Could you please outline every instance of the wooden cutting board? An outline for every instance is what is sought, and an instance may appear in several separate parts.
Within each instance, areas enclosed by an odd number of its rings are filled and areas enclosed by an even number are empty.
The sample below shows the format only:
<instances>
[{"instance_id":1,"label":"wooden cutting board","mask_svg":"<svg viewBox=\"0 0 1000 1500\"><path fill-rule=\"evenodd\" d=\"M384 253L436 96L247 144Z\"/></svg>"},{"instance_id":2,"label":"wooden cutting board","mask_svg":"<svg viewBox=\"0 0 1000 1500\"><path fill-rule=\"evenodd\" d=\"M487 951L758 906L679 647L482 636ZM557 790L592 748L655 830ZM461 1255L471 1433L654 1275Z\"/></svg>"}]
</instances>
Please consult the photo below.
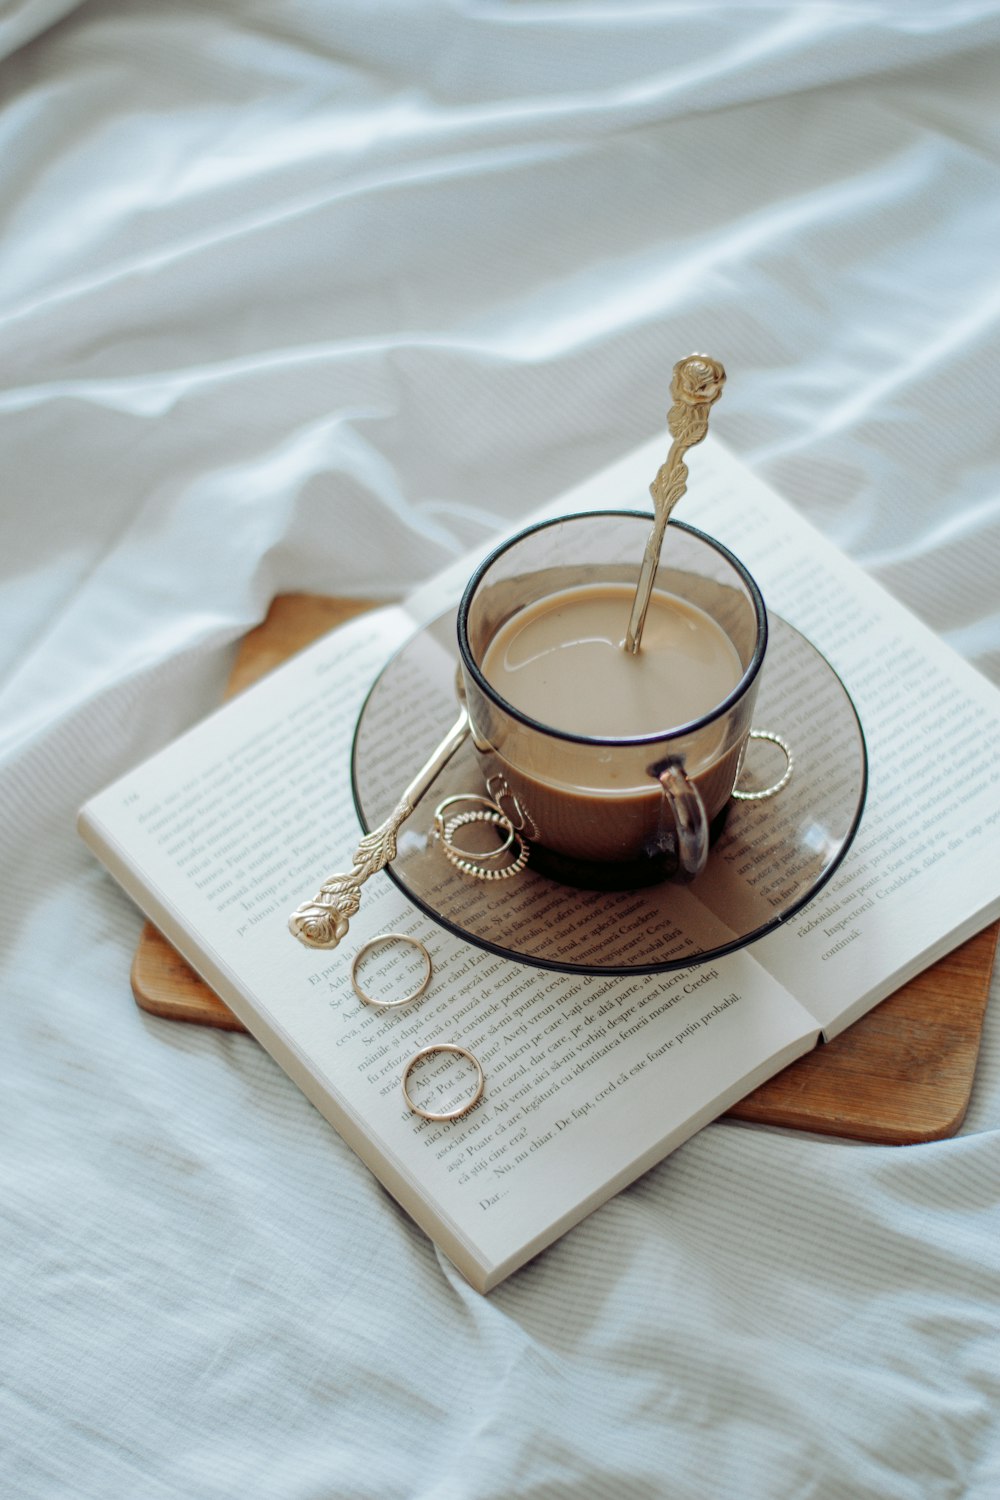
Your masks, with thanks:
<instances>
[{"instance_id":1,"label":"wooden cutting board","mask_svg":"<svg viewBox=\"0 0 1000 1500\"><path fill-rule=\"evenodd\" d=\"M731 1118L887 1144L910 1144L948 1137L961 1126L971 1095L1000 923L995 923L887 998L837 1039L799 1060L748 1096L730 1112ZM245 1028L150 923L142 932L132 965L131 984L138 1006L154 1016L239 1031ZM244 638L227 689L231 696L319 636L372 605L368 602L307 595L287 595L276 598L265 621Z\"/></svg>"}]
</instances>

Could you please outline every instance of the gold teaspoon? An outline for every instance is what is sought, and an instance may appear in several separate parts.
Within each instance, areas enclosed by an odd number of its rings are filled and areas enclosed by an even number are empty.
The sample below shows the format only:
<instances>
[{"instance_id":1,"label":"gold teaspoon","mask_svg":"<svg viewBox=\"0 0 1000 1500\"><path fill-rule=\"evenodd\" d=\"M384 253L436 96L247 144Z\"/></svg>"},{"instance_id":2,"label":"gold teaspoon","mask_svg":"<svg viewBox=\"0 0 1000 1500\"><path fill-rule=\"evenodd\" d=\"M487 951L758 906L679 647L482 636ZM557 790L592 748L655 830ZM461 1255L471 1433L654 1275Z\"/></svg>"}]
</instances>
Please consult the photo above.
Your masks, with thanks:
<instances>
[{"instance_id":1,"label":"gold teaspoon","mask_svg":"<svg viewBox=\"0 0 1000 1500\"><path fill-rule=\"evenodd\" d=\"M307 947L334 948L347 933L350 919L359 910L362 884L396 858L397 835L401 826L410 816L426 791L469 734L470 724L464 701L464 688L460 673L456 673L456 685L463 705L455 723L403 792L396 806L385 821L362 838L352 860L352 870L329 876L312 899L299 906L288 919L289 930Z\"/></svg>"},{"instance_id":2,"label":"gold teaspoon","mask_svg":"<svg viewBox=\"0 0 1000 1500\"><path fill-rule=\"evenodd\" d=\"M684 453L706 437L710 407L721 394L726 378L723 364L703 354L693 354L675 364L671 388L673 403L668 414L668 428L674 440L666 458L650 487L654 508L654 522L644 553L623 648L632 654L637 654L668 520L676 504L686 491L688 470L683 461Z\"/></svg>"}]
</instances>

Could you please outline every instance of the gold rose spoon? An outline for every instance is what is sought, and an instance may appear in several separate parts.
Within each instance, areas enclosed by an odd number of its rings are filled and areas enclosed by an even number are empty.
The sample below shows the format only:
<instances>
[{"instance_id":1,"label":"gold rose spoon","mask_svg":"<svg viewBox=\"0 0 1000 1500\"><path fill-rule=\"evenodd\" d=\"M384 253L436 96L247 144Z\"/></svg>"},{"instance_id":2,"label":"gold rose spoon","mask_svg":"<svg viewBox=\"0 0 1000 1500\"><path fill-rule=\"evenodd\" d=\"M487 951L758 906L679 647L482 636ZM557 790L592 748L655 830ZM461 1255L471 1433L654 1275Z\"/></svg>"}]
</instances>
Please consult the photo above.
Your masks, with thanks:
<instances>
[{"instance_id":1,"label":"gold rose spoon","mask_svg":"<svg viewBox=\"0 0 1000 1500\"><path fill-rule=\"evenodd\" d=\"M359 911L362 884L396 858L398 830L411 814L426 791L469 734L470 724L465 704L464 682L460 670L456 669L456 691L462 706L456 722L404 790L394 809L383 823L362 838L352 860L352 871L330 875L312 899L299 906L288 919L289 930L307 947L335 948L348 931L350 918Z\"/></svg>"},{"instance_id":2,"label":"gold rose spoon","mask_svg":"<svg viewBox=\"0 0 1000 1500\"><path fill-rule=\"evenodd\" d=\"M674 440L666 458L650 487L654 508L654 522L644 553L623 648L632 654L637 654L668 520L673 509L686 490L688 473L683 457L687 450L703 440L707 432L710 406L720 397L726 378L725 370L720 363L703 354L693 354L675 364L671 388L673 404L668 414L668 428Z\"/></svg>"}]
</instances>

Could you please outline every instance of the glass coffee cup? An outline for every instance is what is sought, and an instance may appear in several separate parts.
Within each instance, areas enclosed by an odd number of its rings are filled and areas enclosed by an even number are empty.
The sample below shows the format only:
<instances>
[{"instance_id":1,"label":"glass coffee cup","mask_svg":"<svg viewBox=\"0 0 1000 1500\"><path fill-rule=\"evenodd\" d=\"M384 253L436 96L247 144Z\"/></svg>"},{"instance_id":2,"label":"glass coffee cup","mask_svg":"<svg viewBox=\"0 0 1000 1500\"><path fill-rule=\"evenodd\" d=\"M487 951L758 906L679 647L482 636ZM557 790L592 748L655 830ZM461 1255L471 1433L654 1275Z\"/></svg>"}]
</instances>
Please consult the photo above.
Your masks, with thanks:
<instances>
[{"instance_id":1,"label":"glass coffee cup","mask_svg":"<svg viewBox=\"0 0 1000 1500\"><path fill-rule=\"evenodd\" d=\"M458 641L467 710L487 792L531 845L531 867L566 883L591 888L630 888L670 878L692 880L704 869L711 843L721 830L745 754L767 640L767 617L760 590L743 564L721 543L683 522L669 522L638 656L625 652L624 638L651 516L637 512L605 511L567 516L529 528L500 546L474 571L458 611Z\"/></svg>"}]
</instances>

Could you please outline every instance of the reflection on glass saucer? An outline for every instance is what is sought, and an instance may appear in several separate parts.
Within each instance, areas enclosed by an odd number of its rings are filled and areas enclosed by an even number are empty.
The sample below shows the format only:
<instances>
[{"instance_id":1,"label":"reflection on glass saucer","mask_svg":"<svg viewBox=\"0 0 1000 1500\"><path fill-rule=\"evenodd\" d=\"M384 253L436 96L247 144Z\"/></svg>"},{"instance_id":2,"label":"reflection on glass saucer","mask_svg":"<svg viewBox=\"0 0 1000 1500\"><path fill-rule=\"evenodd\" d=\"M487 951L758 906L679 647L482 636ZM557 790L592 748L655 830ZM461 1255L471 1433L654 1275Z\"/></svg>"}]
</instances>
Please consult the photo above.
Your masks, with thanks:
<instances>
[{"instance_id":1,"label":"reflection on glass saucer","mask_svg":"<svg viewBox=\"0 0 1000 1500\"><path fill-rule=\"evenodd\" d=\"M853 840L865 800L867 764L863 733L847 691L829 663L798 631L771 613L768 651L762 674L754 725L781 736L794 750L794 775L778 796L762 801L734 801L704 872L689 885L668 882L631 890L583 890L556 882L529 866L511 880L484 882L464 874L444 857L433 829L435 807L447 796L484 792L477 754L469 740L453 757L400 832L396 859L386 870L405 895L435 921L478 946L516 960L561 971L614 974L659 972L701 963L752 942L795 914L831 877ZM355 737L352 768L355 799L363 825L369 830L387 818L404 787L455 719L455 612L450 610L411 638L380 673L360 714ZM767 741L752 741L738 787L749 791L769 785L781 754Z\"/></svg>"}]
</instances>

